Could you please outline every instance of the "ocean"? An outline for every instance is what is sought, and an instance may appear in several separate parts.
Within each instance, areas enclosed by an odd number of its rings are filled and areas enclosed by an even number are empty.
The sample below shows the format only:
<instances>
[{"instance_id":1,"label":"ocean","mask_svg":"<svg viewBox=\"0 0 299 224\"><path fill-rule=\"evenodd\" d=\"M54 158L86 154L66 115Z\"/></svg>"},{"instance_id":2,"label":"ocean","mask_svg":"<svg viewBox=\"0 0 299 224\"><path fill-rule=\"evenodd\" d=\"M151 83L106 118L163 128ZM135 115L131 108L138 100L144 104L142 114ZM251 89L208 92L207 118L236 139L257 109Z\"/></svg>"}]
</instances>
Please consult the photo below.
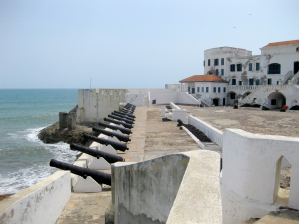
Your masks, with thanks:
<instances>
[{"instance_id":1,"label":"ocean","mask_svg":"<svg viewBox=\"0 0 299 224\"><path fill-rule=\"evenodd\" d=\"M68 144L61 142L54 144L45 144L36 137L41 129L53 124L59 120L59 112L63 111L68 112L76 106L78 102L78 89L0 89L0 195L5 194L13 194L38 182L54 173L58 170L49 166L49 163L52 158L62 161L71 163L75 161L77 152L70 150Z\"/></svg>"}]
</instances>

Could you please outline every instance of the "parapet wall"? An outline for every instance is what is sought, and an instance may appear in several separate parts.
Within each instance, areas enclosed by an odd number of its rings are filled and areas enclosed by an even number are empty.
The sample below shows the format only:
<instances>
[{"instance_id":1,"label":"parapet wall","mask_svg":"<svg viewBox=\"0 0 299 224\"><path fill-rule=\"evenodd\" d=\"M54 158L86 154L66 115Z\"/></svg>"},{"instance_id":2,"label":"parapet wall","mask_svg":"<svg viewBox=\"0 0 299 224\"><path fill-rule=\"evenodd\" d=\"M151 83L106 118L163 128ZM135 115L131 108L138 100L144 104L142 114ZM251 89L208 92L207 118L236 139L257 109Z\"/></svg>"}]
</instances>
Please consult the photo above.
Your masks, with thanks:
<instances>
[{"instance_id":1,"label":"parapet wall","mask_svg":"<svg viewBox=\"0 0 299 224\"><path fill-rule=\"evenodd\" d=\"M221 204L219 180L220 158L218 153L204 150L200 150L184 153L174 154L134 164L117 163L112 166L112 199L115 206L115 224L126 223L171 223L221 223Z\"/></svg>"},{"instance_id":2,"label":"parapet wall","mask_svg":"<svg viewBox=\"0 0 299 224\"><path fill-rule=\"evenodd\" d=\"M222 204L223 210L223 223L228 224L241 223L250 218L260 218L271 211L275 211L280 205L275 203L275 198L277 194L276 190L279 188L279 179L281 163L281 158L286 158L292 166L291 179L288 207L296 209L299 209L299 142L299 138L281 136L254 134L238 129L226 129L224 133L222 153L223 157L223 165L221 183Z\"/></svg>"},{"instance_id":3,"label":"parapet wall","mask_svg":"<svg viewBox=\"0 0 299 224\"><path fill-rule=\"evenodd\" d=\"M119 103L125 102L125 94L130 91L127 89L79 89L78 92L78 98L77 121L78 124L87 123L91 122L92 123L98 122L109 114L115 110L119 110Z\"/></svg>"},{"instance_id":4,"label":"parapet wall","mask_svg":"<svg viewBox=\"0 0 299 224\"><path fill-rule=\"evenodd\" d=\"M71 195L71 188L70 184L71 176L69 171L58 171L49 177L41 181L36 184L21 191L1 201L0 206L0 223L10 224L23 223L21 224L44 223L55 223L65 206L69 199Z\"/></svg>"}]
</instances>

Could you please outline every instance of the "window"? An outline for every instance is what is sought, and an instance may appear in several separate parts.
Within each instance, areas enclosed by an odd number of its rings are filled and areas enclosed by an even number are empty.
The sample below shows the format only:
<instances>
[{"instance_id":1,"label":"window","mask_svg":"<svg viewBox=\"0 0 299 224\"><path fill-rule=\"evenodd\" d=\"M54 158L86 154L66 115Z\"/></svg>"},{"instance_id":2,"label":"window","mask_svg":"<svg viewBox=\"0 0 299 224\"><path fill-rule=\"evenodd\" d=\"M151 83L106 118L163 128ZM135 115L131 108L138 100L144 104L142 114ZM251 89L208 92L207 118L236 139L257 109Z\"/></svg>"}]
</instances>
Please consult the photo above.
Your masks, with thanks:
<instances>
[{"instance_id":1,"label":"window","mask_svg":"<svg viewBox=\"0 0 299 224\"><path fill-rule=\"evenodd\" d=\"M200 87L197 87L197 92L200 92Z\"/></svg>"},{"instance_id":2,"label":"window","mask_svg":"<svg viewBox=\"0 0 299 224\"><path fill-rule=\"evenodd\" d=\"M271 85L272 83L272 79L268 79L268 85Z\"/></svg>"},{"instance_id":3,"label":"window","mask_svg":"<svg viewBox=\"0 0 299 224\"><path fill-rule=\"evenodd\" d=\"M210 59L208 59L208 66L210 66Z\"/></svg>"},{"instance_id":4,"label":"window","mask_svg":"<svg viewBox=\"0 0 299 224\"><path fill-rule=\"evenodd\" d=\"M271 105L276 105L276 99L271 99Z\"/></svg>"},{"instance_id":5,"label":"window","mask_svg":"<svg viewBox=\"0 0 299 224\"><path fill-rule=\"evenodd\" d=\"M226 90L226 87L223 87L223 91L225 94Z\"/></svg>"},{"instance_id":6,"label":"window","mask_svg":"<svg viewBox=\"0 0 299 224\"><path fill-rule=\"evenodd\" d=\"M218 87L218 93L220 93L221 89L222 88Z\"/></svg>"},{"instance_id":7,"label":"window","mask_svg":"<svg viewBox=\"0 0 299 224\"><path fill-rule=\"evenodd\" d=\"M219 74L218 69L216 69L216 76L220 75Z\"/></svg>"},{"instance_id":8,"label":"window","mask_svg":"<svg viewBox=\"0 0 299 224\"><path fill-rule=\"evenodd\" d=\"M252 71L252 63L249 63L249 67L248 70L251 71Z\"/></svg>"},{"instance_id":9,"label":"window","mask_svg":"<svg viewBox=\"0 0 299 224\"><path fill-rule=\"evenodd\" d=\"M205 66L205 61L203 61L203 66Z\"/></svg>"},{"instance_id":10,"label":"window","mask_svg":"<svg viewBox=\"0 0 299 224\"><path fill-rule=\"evenodd\" d=\"M260 69L260 63L256 63L256 71L259 71Z\"/></svg>"},{"instance_id":11,"label":"window","mask_svg":"<svg viewBox=\"0 0 299 224\"><path fill-rule=\"evenodd\" d=\"M214 65L217 66L219 65L219 59L214 59Z\"/></svg>"},{"instance_id":12,"label":"window","mask_svg":"<svg viewBox=\"0 0 299 224\"><path fill-rule=\"evenodd\" d=\"M224 58L221 58L221 65L224 65Z\"/></svg>"},{"instance_id":13,"label":"window","mask_svg":"<svg viewBox=\"0 0 299 224\"><path fill-rule=\"evenodd\" d=\"M216 87L213 87L213 92L216 93Z\"/></svg>"},{"instance_id":14,"label":"window","mask_svg":"<svg viewBox=\"0 0 299 224\"><path fill-rule=\"evenodd\" d=\"M235 71L235 64L231 64L230 67L230 71L233 72Z\"/></svg>"},{"instance_id":15,"label":"window","mask_svg":"<svg viewBox=\"0 0 299 224\"><path fill-rule=\"evenodd\" d=\"M224 69L221 69L221 74L223 77L224 73Z\"/></svg>"},{"instance_id":16,"label":"window","mask_svg":"<svg viewBox=\"0 0 299 224\"><path fill-rule=\"evenodd\" d=\"M235 99L235 93L231 93L230 96L231 99Z\"/></svg>"},{"instance_id":17,"label":"window","mask_svg":"<svg viewBox=\"0 0 299 224\"><path fill-rule=\"evenodd\" d=\"M259 80L257 78L256 83L256 85L259 85Z\"/></svg>"},{"instance_id":18,"label":"window","mask_svg":"<svg viewBox=\"0 0 299 224\"><path fill-rule=\"evenodd\" d=\"M239 85L242 85L242 81L239 81Z\"/></svg>"},{"instance_id":19,"label":"window","mask_svg":"<svg viewBox=\"0 0 299 224\"><path fill-rule=\"evenodd\" d=\"M209 92L209 87L206 87L206 92Z\"/></svg>"},{"instance_id":20,"label":"window","mask_svg":"<svg viewBox=\"0 0 299 224\"><path fill-rule=\"evenodd\" d=\"M232 79L232 85L236 85L236 79Z\"/></svg>"},{"instance_id":21,"label":"window","mask_svg":"<svg viewBox=\"0 0 299 224\"><path fill-rule=\"evenodd\" d=\"M190 87L188 87L188 93L190 93Z\"/></svg>"},{"instance_id":22,"label":"window","mask_svg":"<svg viewBox=\"0 0 299 224\"><path fill-rule=\"evenodd\" d=\"M280 66L281 68L280 64L276 63L272 63L274 64L270 64L268 67L268 74L280 74Z\"/></svg>"},{"instance_id":23,"label":"window","mask_svg":"<svg viewBox=\"0 0 299 224\"><path fill-rule=\"evenodd\" d=\"M249 79L249 85L253 85L254 83L254 79Z\"/></svg>"},{"instance_id":24,"label":"window","mask_svg":"<svg viewBox=\"0 0 299 224\"><path fill-rule=\"evenodd\" d=\"M237 64L237 71L242 71L242 64Z\"/></svg>"},{"instance_id":25,"label":"window","mask_svg":"<svg viewBox=\"0 0 299 224\"><path fill-rule=\"evenodd\" d=\"M202 87L202 92L204 92L204 87Z\"/></svg>"}]
</instances>

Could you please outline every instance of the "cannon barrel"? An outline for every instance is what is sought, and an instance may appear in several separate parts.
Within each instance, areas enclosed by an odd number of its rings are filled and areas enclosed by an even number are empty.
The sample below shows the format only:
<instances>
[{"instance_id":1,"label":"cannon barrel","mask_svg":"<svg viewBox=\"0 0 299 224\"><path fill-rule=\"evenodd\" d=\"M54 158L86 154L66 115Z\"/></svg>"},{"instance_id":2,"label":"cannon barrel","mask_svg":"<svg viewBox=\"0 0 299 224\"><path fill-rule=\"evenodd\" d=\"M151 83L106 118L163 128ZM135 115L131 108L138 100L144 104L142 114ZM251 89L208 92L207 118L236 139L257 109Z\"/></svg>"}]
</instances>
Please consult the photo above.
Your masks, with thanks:
<instances>
[{"instance_id":1,"label":"cannon barrel","mask_svg":"<svg viewBox=\"0 0 299 224\"><path fill-rule=\"evenodd\" d=\"M135 119L126 115L122 114L120 114L112 112L111 115L112 115L126 119L130 121L134 122Z\"/></svg>"},{"instance_id":2,"label":"cannon barrel","mask_svg":"<svg viewBox=\"0 0 299 224\"><path fill-rule=\"evenodd\" d=\"M112 123L119 124L123 125L125 128L129 128L130 129L134 127L130 124L123 122L111 119L107 118L104 118L104 121L107 121Z\"/></svg>"},{"instance_id":3,"label":"cannon barrel","mask_svg":"<svg viewBox=\"0 0 299 224\"><path fill-rule=\"evenodd\" d=\"M129 117L135 118L137 117L131 114L118 111L114 111L114 113L125 115L127 115Z\"/></svg>"},{"instance_id":4,"label":"cannon barrel","mask_svg":"<svg viewBox=\"0 0 299 224\"><path fill-rule=\"evenodd\" d=\"M127 108L125 107L131 107L135 108L136 106L132 104L128 103L123 107Z\"/></svg>"},{"instance_id":5,"label":"cannon barrel","mask_svg":"<svg viewBox=\"0 0 299 224\"><path fill-rule=\"evenodd\" d=\"M106 124L101 122L97 123L101 126L109 128L113 130L119 130L123 133L126 134L130 134L133 132L129 129L128 129L121 127L113 125Z\"/></svg>"},{"instance_id":6,"label":"cannon barrel","mask_svg":"<svg viewBox=\"0 0 299 224\"><path fill-rule=\"evenodd\" d=\"M129 124L134 124L134 122L130 120L128 120L124 118L118 116L112 115L108 115L108 117L118 120L123 121Z\"/></svg>"},{"instance_id":7,"label":"cannon barrel","mask_svg":"<svg viewBox=\"0 0 299 224\"><path fill-rule=\"evenodd\" d=\"M70 164L58 161L54 159L51 159L49 166L54 167L64 170L68 170L72 173L80 176L86 179L88 175L89 176L93 178L97 183L102 184L102 183L107 185L111 186L111 176L112 175L108 174L94 170Z\"/></svg>"},{"instance_id":8,"label":"cannon barrel","mask_svg":"<svg viewBox=\"0 0 299 224\"><path fill-rule=\"evenodd\" d=\"M126 113L133 114L134 110L129 110L125 108L124 108L120 111Z\"/></svg>"},{"instance_id":9,"label":"cannon barrel","mask_svg":"<svg viewBox=\"0 0 299 224\"><path fill-rule=\"evenodd\" d=\"M120 156L119 156L109 153L97 150L85 147L72 143L70 145L71 150L76 150L87 154L96 157L98 160L101 157L105 159L108 163L113 163L121 161L121 162L125 160Z\"/></svg>"},{"instance_id":10,"label":"cannon barrel","mask_svg":"<svg viewBox=\"0 0 299 224\"><path fill-rule=\"evenodd\" d=\"M127 136L117 133L113 132L98 128L94 127L93 126L92 130L95 131L99 132L108 136L112 136L111 137L115 136L118 140L126 142L131 141L131 139Z\"/></svg>"},{"instance_id":11,"label":"cannon barrel","mask_svg":"<svg viewBox=\"0 0 299 224\"><path fill-rule=\"evenodd\" d=\"M124 144L109 140L101 138L96 137L86 134L84 134L84 137L90 140L97 142L101 144L107 145L111 145L115 150L119 150L125 152L123 151L128 150L127 146Z\"/></svg>"}]
</instances>

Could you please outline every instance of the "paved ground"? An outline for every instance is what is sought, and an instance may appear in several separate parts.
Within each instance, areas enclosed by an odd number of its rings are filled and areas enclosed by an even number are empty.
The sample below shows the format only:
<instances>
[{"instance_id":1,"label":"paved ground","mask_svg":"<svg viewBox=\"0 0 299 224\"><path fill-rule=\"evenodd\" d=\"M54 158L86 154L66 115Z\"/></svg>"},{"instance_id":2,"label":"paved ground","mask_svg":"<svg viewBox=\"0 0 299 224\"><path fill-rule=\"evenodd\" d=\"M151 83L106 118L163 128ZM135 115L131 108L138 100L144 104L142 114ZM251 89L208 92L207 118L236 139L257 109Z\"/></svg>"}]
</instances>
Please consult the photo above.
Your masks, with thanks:
<instances>
[{"instance_id":1,"label":"paved ground","mask_svg":"<svg viewBox=\"0 0 299 224\"><path fill-rule=\"evenodd\" d=\"M231 107L228 113L228 107L224 107L222 106L206 108L207 109L199 108L195 109L195 107L187 106L181 106L196 117L204 121L209 123L216 128L222 131L226 128L235 128L242 129L249 132L253 133L257 133L273 135L279 135L295 137L299 137L299 113L295 113L275 111L252 110L246 109L232 109Z\"/></svg>"},{"instance_id":2,"label":"paved ground","mask_svg":"<svg viewBox=\"0 0 299 224\"><path fill-rule=\"evenodd\" d=\"M131 141L127 144L130 150L125 152L119 152L120 156L124 157L127 162L133 161L138 162L173 153L200 149L198 146L184 130L180 130L177 126L177 122L163 122L159 110L161 106L156 105L149 107L137 107L134 114L136 118L133 130L134 133L130 135ZM259 133L277 135L281 135L299 137L299 113L284 113L277 111L269 111L232 109L228 112L228 108L218 107L213 109L209 108L205 109L188 106L181 106L195 116L209 123L222 131L226 128L239 128L254 133ZM72 193L71 199L59 218L56 223L59 224L82 223L104 223L104 214L111 200L111 190L109 186L104 186L104 191L99 193L86 194Z\"/></svg>"},{"instance_id":3,"label":"paved ground","mask_svg":"<svg viewBox=\"0 0 299 224\"><path fill-rule=\"evenodd\" d=\"M185 151L196 150L200 149L193 139L183 130L181 130L176 126L178 122L162 122L161 114L159 111L161 107L156 105L151 107L137 107L134 114L136 117L134 127L130 136L131 140L127 145L129 150L125 152L120 152L117 154L125 158L126 162L138 162L165 155ZM99 193L72 193L71 198L65 209L61 214L56 223L59 224L82 223L104 223L105 219L105 212L111 201L111 188L108 186L104 186L104 191Z\"/></svg>"}]
</instances>

